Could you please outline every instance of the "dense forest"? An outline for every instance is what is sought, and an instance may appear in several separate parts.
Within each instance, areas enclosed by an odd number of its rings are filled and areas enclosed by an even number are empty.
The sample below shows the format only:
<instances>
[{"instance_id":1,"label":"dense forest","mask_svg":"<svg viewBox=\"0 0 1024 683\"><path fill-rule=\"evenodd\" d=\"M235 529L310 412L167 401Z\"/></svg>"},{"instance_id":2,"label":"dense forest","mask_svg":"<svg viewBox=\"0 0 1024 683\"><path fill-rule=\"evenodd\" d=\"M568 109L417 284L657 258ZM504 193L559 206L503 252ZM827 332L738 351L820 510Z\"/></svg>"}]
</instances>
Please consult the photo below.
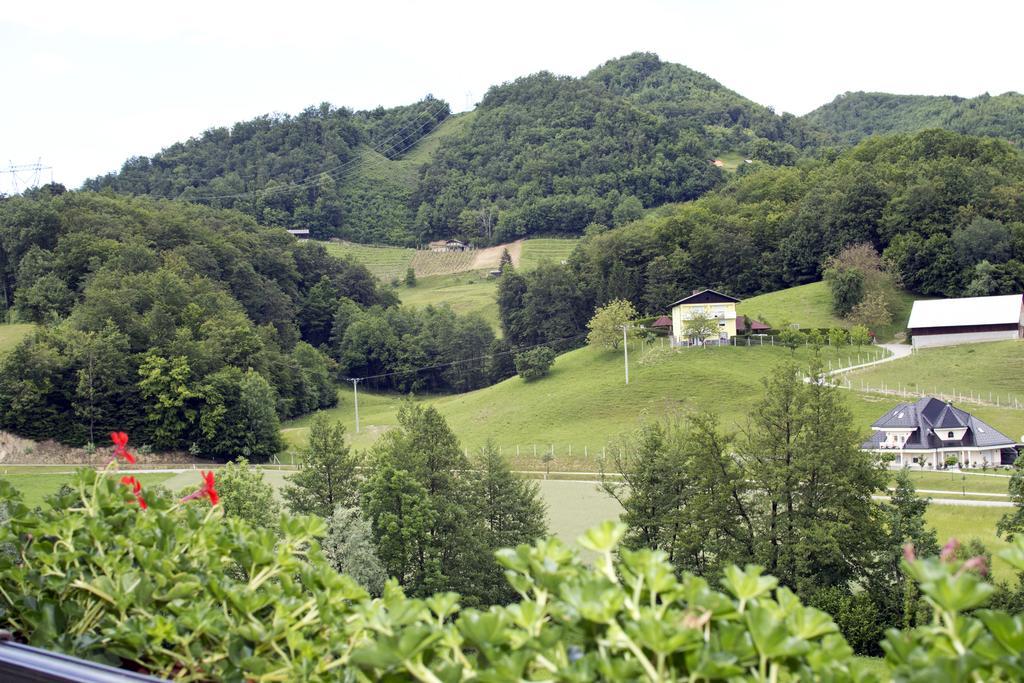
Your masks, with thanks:
<instances>
[{"instance_id":1,"label":"dense forest","mask_svg":"<svg viewBox=\"0 0 1024 683\"><path fill-rule=\"evenodd\" d=\"M931 128L941 128L966 134L1005 138L1018 146L1024 146L1024 95L1012 91L995 97L987 94L972 98L949 96L900 95L872 92L848 92L802 117L810 126L826 131L839 144L855 144L865 137L890 133L915 132Z\"/></svg>"},{"instance_id":2,"label":"dense forest","mask_svg":"<svg viewBox=\"0 0 1024 683\"><path fill-rule=\"evenodd\" d=\"M625 223L646 207L695 198L724 181L723 172L710 162L715 155L732 153L775 164L792 164L802 148L825 140L792 115L781 116L729 90L706 75L641 52L608 62L580 79L542 72L491 88L472 115L451 118L448 104L430 97L407 107L358 112L323 104L295 116L265 116L227 128L217 128L151 156L129 159L120 171L87 181L86 188L193 201L243 210L262 224L310 228L316 236L411 245L433 238L458 235L483 244L538 233L580 234L589 223ZM451 125L445 133L434 128L447 121Z\"/></svg>"},{"instance_id":3,"label":"dense forest","mask_svg":"<svg viewBox=\"0 0 1024 683\"><path fill-rule=\"evenodd\" d=\"M336 379L351 373L382 375L379 386L410 391L461 391L485 385L496 375L477 358L496 341L490 328L479 318L458 316L447 309L403 310L392 291L383 288L361 264L329 255L321 244L299 242L281 229L261 227L245 214L187 203L64 190L52 185L0 202L0 281L4 313L42 326L0 361L0 427L31 438L55 438L71 444L92 444L112 430L130 431L138 441L162 449L188 449L208 457L264 459L280 449L279 421L337 403Z\"/></svg>"},{"instance_id":4,"label":"dense forest","mask_svg":"<svg viewBox=\"0 0 1024 683\"><path fill-rule=\"evenodd\" d=\"M244 211L263 225L310 228L317 236L341 236L362 241L402 241L404 234L387 234L388 227L404 229L411 216L402 198L402 184L387 187L388 193L375 192L362 181L379 161L399 158L451 114L447 103L429 96L410 106L355 112L326 103L307 109L297 116L267 115L226 127L213 128L183 143L176 143L151 157L139 156L126 161L119 172L87 180L83 188L94 190L109 188L119 193L185 200Z\"/></svg>"},{"instance_id":5,"label":"dense forest","mask_svg":"<svg viewBox=\"0 0 1024 683\"><path fill-rule=\"evenodd\" d=\"M932 296L982 295L1021 292L1024 282L1024 155L1004 141L933 130L915 134L870 138L832 160L805 161L791 168L749 164L725 187L686 204L664 206L623 227L587 235L570 260L578 295L588 307L618 298L630 300L638 310L657 315L693 287L714 287L741 297L820 280L826 260L850 245L867 243L881 254L890 271L912 292Z\"/></svg>"}]
</instances>

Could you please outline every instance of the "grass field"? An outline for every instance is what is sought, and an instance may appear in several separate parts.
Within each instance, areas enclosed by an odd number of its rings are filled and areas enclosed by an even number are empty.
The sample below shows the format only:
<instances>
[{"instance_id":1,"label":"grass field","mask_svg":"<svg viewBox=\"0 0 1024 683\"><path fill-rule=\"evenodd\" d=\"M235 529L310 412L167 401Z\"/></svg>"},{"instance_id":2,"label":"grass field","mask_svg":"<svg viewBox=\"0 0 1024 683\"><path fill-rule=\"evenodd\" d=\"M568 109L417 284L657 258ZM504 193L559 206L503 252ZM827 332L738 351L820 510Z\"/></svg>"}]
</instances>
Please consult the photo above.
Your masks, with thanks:
<instances>
[{"instance_id":1,"label":"grass field","mask_svg":"<svg viewBox=\"0 0 1024 683\"><path fill-rule=\"evenodd\" d=\"M969 493L992 493L1007 494L1010 475L1006 474L1002 476L989 476L974 474L966 474L951 470L943 472L910 471L910 477L916 488L921 489L956 491L965 491ZM991 500L995 498L986 497Z\"/></svg>"},{"instance_id":2,"label":"grass field","mask_svg":"<svg viewBox=\"0 0 1024 683\"><path fill-rule=\"evenodd\" d=\"M999 401L1001 406L1014 400L1024 407L1024 341L1003 341L920 350L908 357L880 366L853 373L853 381L862 381L871 386L880 386L884 382L888 388L905 387L909 392L951 396L955 394L981 396L984 401ZM1019 431L1008 435L1014 438L1020 435ZM973 411L969 403L963 408Z\"/></svg>"},{"instance_id":3,"label":"grass field","mask_svg":"<svg viewBox=\"0 0 1024 683\"><path fill-rule=\"evenodd\" d=\"M554 447L553 471L594 471L600 450L646 421L662 419L686 411L714 410L721 417L724 427L735 430L762 395L760 381L774 365L790 357L805 358L811 353L803 348L795 352L777 347L687 349L675 352L657 346L643 351L634 341L630 356L630 385L624 385L622 353L583 348L558 357L549 376L529 384L516 376L491 387L460 395L420 398L438 407L466 448L475 449L490 437L520 469L543 469L539 456ZM328 413L344 422L355 445L363 449L394 423L398 404L404 397L375 393L365 382L360 388L360 414L363 433L355 436L352 391L342 391L343 404ZM866 428L893 403L875 397L844 391L857 422ZM286 423L284 435L290 443L303 443L309 418Z\"/></svg>"},{"instance_id":4,"label":"grass field","mask_svg":"<svg viewBox=\"0 0 1024 683\"><path fill-rule=\"evenodd\" d=\"M483 316L496 331L500 329L495 295L497 290L497 280L487 277L486 271L470 271L470 272L422 278L418 279L415 287L402 286L396 291L404 304L421 307L429 305L447 304L458 314L477 313Z\"/></svg>"},{"instance_id":5,"label":"grass field","mask_svg":"<svg viewBox=\"0 0 1024 683\"><path fill-rule=\"evenodd\" d=\"M26 336L34 329L34 325L28 324L0 324L0 355L12 349Z\"/></svg>"},{"instance_id":6,"label":"grass field","mask_svg":"<svg viewBox=\"0 0 1024 683\"><path fill-rule=\"evenodd\" d=\"M57 491L61 485L67 483L71 478L71 472L51 473L34 472L30 473L6 474L0 475L0 480L8 481L22 492L24 502L30 507L41 505L45 497ZM167 473L145 473L135 475L143 486L159 484L164 484L175 475Z\"/></svg>"},{"instance_id":7,"label":"grass field","mask_svg":"<svg viewBox=\"0 0 1024 683\"><path fill-rule=\"evenodd\" d=\"M537 267L540 263L547 262L558 264L567 259L575 248L579 239L539 238L524 241L519 266L520 270L531 270Z\"/></svg>"},{"instance_id":8,"label":"grass field","mask_svg":"<svg viewBox=\"0 0 1024 683\"><path fill-rule=\"evenodd\" d=\"M340 241L324 242L329 253L338 256L346 256L350 257L366 266L372 274L385 282L389 282L393 278L403 278L417 250L398 247L382 246L372 246Z\"/></svg>"},{"instance_id":9,"label":"grass field","mask_svg":"<svg viewBox=\"0 0 1024 683\"><path fill-rule=\"evenodd\" d=\"M827 284L823 281L790 288L749 298L737 305L737 312L778 327L786 323L797 323L802 328L852 327L851 323L832 314L831 294ZM898 291L895 297L898 304L893 312L893 323L874 330L880 340L888 340L904 333L914 298L908 292Z\"/></svg>"}]
</instances>

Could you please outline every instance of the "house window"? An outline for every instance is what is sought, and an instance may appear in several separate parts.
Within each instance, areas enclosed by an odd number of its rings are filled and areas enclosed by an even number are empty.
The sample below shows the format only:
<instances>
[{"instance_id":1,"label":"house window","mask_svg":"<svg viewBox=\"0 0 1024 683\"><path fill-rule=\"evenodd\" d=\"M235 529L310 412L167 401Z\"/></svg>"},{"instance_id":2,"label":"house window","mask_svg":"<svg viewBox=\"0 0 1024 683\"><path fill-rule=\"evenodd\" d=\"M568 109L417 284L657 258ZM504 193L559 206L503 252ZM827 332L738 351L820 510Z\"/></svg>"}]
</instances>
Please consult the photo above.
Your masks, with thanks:
<instances>
[{"instance_id":1,"label":"house window","mask_svg":"<svg viewBox=\"0 0 1024 683\"><path fill-rule=\"evenodd\" d=\"M719 327L725 327L726 325L727 324L723 321L719 321L718 324Z\"/></svg>"},{"instance_id":2,"label":"house window","mask_svg":"<svg viewBox=\"0 0 1024 683\"><path fill-rule=\"evenodd\" d=\"M954 438L954 434L951 430L950 432L948 432L947 437L948 439L952 439Z\"/></svg>"}]
</instances>

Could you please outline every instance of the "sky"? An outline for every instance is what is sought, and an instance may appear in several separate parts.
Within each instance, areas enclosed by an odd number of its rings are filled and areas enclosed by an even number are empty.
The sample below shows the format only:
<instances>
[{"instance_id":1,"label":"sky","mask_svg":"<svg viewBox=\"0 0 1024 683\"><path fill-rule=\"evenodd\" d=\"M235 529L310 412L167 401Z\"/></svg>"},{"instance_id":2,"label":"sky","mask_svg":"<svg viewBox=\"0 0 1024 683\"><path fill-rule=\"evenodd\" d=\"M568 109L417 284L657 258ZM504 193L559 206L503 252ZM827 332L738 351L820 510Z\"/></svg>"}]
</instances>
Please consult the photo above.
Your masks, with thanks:
<instances>
[{"instance_id":1,"label":"sky","mask_svg":"<svg viewBox=\"0 0 1024 683\"><path fill-rule=\"evenodd\" d=\"M0 56L4 71L0 112L0 169L40 162L48 167L39 177L77 188L84 179L118 169L126 158L154 153L206 130L269 113L294 113L324 101L357 109L408 104L429 93L448 101L456 112L471 108L491 86L542 70L579 77L609 59L637 51L649 51L707 74L746 97L781 111L803 114L850 90L971 96L1024 90L1019 31L1024 5L1009 0L960 2L891 0L847 2L677 0L462 2L346 2L181 0L170 3L63 0L11 0L0 15ZM14 190L11 173L0 174L0 193ZM17 176L21 189L33 174L24 172Z\"/></svg>"}]
</instances>

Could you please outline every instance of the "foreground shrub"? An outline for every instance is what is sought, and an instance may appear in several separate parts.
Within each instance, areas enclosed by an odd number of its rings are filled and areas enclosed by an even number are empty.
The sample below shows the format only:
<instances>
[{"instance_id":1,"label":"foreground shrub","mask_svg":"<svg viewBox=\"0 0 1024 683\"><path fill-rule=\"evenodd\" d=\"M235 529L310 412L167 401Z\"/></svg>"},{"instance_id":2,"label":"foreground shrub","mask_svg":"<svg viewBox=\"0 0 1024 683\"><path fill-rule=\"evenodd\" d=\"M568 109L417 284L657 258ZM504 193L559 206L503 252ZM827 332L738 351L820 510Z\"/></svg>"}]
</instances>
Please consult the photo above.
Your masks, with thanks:
<instances>
[{"instance_id":1,"label":"foreground shrub","mask_svg":"<svg viewBox=\"0 0 1024 683\"><path fill-rule=\"evenodd\" d=\"M663 552L616 550L626 528L610 522L588 532L579 543L596 556L594 566L584 565L574 552L552 538L497 553L520 600L508 606L461 610L456 593L411 600L391 581L377 600L329 566L316 541L325 528L318 517L280 517L278 534L223 515L221 506L197 506L140 491L110 475L83 469L65 491L49 499L46 510L29 511L9 483L0 481L0 508L6 508L10 520L0 531L0 626L30 644L182 680L420 680L424 681L763 680L879 681L856 657L827 613L802 605L796 595L753 566L726 569L719 592L694 575L675 576ZM997 680L1019 677L1024 634L1020 618L997 612L966 613L985 601L992 588L971 570L980 560L957 561L908 561L906 566L935 610L935 623L906 633L891 631L884 646L899 678L921 680ZM1007 559L1024 569L1023 541ZM195 495L213 498L212 478Z\"/></svg>"}]
</instances>

